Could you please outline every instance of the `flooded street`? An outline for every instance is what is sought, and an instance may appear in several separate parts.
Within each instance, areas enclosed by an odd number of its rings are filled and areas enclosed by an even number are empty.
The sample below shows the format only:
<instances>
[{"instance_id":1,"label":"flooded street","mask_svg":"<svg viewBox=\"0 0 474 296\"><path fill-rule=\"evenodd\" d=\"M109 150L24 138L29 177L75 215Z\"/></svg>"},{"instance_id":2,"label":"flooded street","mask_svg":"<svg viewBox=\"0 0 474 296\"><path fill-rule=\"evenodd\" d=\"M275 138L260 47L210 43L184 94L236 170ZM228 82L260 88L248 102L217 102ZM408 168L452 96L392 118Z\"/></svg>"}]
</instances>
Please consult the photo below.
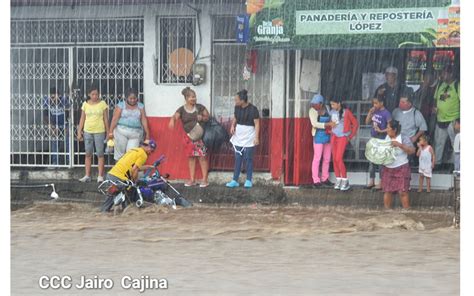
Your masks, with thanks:
<instances>
[{"instance_id":1,"label":"flooded street","mask_svg":"<svg viewBox=\"0 0 474 296\"><path fill-rule=\"evenodd\" d=\"M137 279L143 275L168 281L168 290L146 290L145 295L372 295L459 295L460 261L459 231L451 227L452 214L448 212L414 211L409 212L355 210L324 208L239 206L216 207L197 205L190 209L171 210L157 207L150 207L140 211L133 209L117 216L100 214L96 208L89 205L41 203L12 212L11 225L12 295L139 295L138 290L123 289L119 283L125 274ZM74 287L67 290L41 290L37 281L44 275L70 275L74 284L83 276L109 278L115 282L113 289L91 290L80 290Z\"/></svg>"}]
</instances>

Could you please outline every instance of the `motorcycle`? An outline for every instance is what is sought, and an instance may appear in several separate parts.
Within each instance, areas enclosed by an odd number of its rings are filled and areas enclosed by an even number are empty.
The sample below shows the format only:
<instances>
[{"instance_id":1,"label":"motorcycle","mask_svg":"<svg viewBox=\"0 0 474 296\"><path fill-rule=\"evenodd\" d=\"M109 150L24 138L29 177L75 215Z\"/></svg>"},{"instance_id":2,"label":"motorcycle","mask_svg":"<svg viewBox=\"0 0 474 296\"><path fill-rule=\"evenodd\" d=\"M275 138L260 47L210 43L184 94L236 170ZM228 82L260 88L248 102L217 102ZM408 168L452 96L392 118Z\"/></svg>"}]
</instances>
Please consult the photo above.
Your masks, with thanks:
<instances>
[{"instance_id":1,"label":"motorcycle","mask_svg":"<svg viewBox=\"0 0 474 296\"><path fill-rule=\"evenodd\" d=\"M152 168L147 169L143 177L136 182L131 180L119 181L106 180L99 185L98 189L106 198L101 208L102 213L110 211L113 207L117 207L121 206L123 210L128 206L133 204L138 208L144 207L145 201L160 205L169 206L176 210L176 206L181 206L185 208L192 206L192 203L183 197L171 184L167 179L170 174L161 175L159 171L158 166L166 160L163 154L153 164Z\"/></svg>"}]
</instances>

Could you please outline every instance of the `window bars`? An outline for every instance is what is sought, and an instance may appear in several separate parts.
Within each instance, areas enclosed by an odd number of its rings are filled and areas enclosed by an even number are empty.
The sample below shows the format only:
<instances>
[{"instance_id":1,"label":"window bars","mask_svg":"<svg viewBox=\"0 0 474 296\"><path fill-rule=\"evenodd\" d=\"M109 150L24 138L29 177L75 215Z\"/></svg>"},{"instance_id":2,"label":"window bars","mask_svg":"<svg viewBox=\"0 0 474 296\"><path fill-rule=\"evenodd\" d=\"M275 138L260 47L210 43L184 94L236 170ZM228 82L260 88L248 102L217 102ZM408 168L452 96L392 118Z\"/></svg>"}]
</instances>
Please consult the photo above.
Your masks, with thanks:
<instances>
[{"instance_id":1,"label":"window bars","mask_svg":"<svg viewBox=\"0 0 474 296\"><path fill-rule=\"evenodd\" d=\"M194 60L195 52L195 29L196 23L194 17L160 17L158 22L159 26L159 54L160 60L158 73L160 73L160 83L192 83L191 67Z\"/></svg>"}]
</instances>

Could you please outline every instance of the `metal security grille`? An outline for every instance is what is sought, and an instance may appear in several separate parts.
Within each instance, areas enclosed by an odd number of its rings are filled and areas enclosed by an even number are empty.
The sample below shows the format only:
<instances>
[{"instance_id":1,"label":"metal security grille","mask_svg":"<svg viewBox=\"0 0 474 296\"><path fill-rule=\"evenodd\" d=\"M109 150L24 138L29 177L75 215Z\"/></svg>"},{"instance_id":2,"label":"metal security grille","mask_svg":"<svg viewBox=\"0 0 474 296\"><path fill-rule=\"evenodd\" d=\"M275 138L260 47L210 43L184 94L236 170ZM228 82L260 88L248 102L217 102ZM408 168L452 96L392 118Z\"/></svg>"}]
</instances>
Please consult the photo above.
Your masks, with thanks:
<instances>
[{"instance_id":1,"label":"metal security grille","mask_svg":"<svg viewBox=\"0 0 474 296\"><path fill-rule=\"evenodd\" d=\"M47 44L55 43L62 44L101 43L142 43L144 39L143 18L121 18L119 19L83 20L85 19L67 20L62 19L54 20L30 20L11 20L11 44L20 45Z\"/></svg>"},{"instance_id":2,"label":"metal security grille","mask_svg":"<svg viewBox=\"0 0 474 296\"><path fill-rule=\"evenodd\" d=\"M242 89L248 89L249 101L258 108L261 118L260 144L257 148L255 155L255 168L259 170L269 170L269 147L270 140L269 133L271 102L271 70L270 51L249 52L244 44L235 43L235 16L216 16L213 21L213 43L212 54L213 58L212 73L212 90L211 113L219 121L228 127L234 114L234 98L237 92ZM233 147L223 146L219 152L211 154L211 168L216 169L233 169ZM244 67L248 64L249 56L253 56L255 68L247 81L243 78Z\"/></svg>"},{"instance_id":3,"label":"metal security grille","mask_svg":"<svg viewBox=\"0 0 474 296\"><path fill-rule=\"evenodd\" d=\"M175 52L178 49L189 49L194 57L195 55L195 19L191 17L177 17L167 18L159 18L159 27L158 31L160 35L159 37L160 43L159 53L160 67L159 71L161 83L192 83L192 74L188 71L182 71L186 68L189 69L191 65L190 63L186 63L187 60L183 58L184 56ZM173 61L170 57L176 53L176 59ZM183 72L187 72L187 75L179 75Z\"/></svg>"},{"instance_id":4,"label":"metal security grille","mask_svg":"<svg viewBox=\"0 0 474 296\"><path fill-rule=\"evenodd\" d=\"M81 106L87 95L87 90L93 84L99 87L101 97L108 103L111 117L116 103L122 99L129 88L133 88L138 91L139 97L143 102L143 19L106 19L102 20L12 20L11 69L11 166L57 166L61 167L82 166L84 162L84 144L76 140L76 128L80 118ZM58 125L51 121L58 118L51 115L59 109L66 108L65 119ZM49 96L53 86L61 97L58 104L51 103ZM106 157L107 164L111 164L112 157ZM71 42L83 44L73 46Z\"/></svg>"},{"instance_id":5,"label":"metal security grille","mask_svg":"<svg viewBox=\"0 0 474 296\"><path fill-rule=\"evenodd\" d=\"M77 127L80 119L82 103L86 100L88 91L91 85L96 85L99 89L99 94L109 107L109 123L113 114L114 106L119 102L124 99L128 89L132 88L138 92L139 99L143 102L143 46L121 46L107 47L77 47L74 64L76 68L75 81L76 98L74 101L73 115L74 119L73 133L75 139L77 136ZM83 142L75 141L74 152L74 165L83 166L85 154ZM106 156L106 164L111 166L113 157Z\"/></svg>"},{"instance_id":6,"label":"metal security grille","mask_svg":"<svg viewBox=\"0 0 474 296\"><path fill-rule=\"evenodd\" d=\"M56 164L65 166L66 163L68 128L65 122L57 131L50 129L51 119L48 115L49 109L45 104L51 88L55 87L59 91L66 92L70 81L70 66L69 59L71 55L71 48L52 48L46 47L42 48L11 48L11 165L32 165L37 166L54 164L56 155L53 158L53 150L60 154L62 162Z\"/></svg>"}]
</instances>

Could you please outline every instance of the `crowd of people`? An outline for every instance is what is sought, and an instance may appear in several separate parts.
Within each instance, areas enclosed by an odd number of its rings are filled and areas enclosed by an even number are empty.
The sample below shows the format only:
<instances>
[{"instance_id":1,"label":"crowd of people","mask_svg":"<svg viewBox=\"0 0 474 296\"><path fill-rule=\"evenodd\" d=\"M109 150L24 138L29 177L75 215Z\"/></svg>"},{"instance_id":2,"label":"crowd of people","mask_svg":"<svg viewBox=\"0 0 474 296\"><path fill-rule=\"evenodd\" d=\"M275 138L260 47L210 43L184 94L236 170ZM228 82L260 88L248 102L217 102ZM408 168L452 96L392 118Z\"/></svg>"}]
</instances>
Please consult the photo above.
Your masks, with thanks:
<instances>
[{"instance_id":1,"label":"crowd of people","mask_svg":"<svg viewBox=\"0 0 474 296\"><path fill-rule=\"evenodd\" d=\"M109 125L109 106L100 97L98 88L92 85L87 93L87 98L81 106L81 115L77 131L77 141L84 142L85 154L85 176L79 179L80 182L92 182L91 173L92 158L95 153L98 159L98 173L97 182L103 182L105 178L110 179L118 178L122 180L128 175L131 179L140 170L147 168L145 164L149 154L156 148L156 142L151 138L144 105L138 101L137 92L132 89L128 90L125 99L115 105L112 119ZM198 186L202 188L209 186L208 178L209 164L207 156L208 150L203 141L204 129L206 124L210 119L210 113L204 105L197 103L196 91L187 86L181 91L184 98L184 104L178 108L171 118L168 126L170 130L174 130L177 120L181 121L181 125L184 132L182 142L189 169L189 180L185 182L185 187ZM252 188L253 162L255 146L259 145L260 126L258 109L249 102L247 90L240 90L235 97L235 108L229 133L233 136L230 140L233 146L235 154L235 165L233 179L225 185L230 188L238 187L242 164L245 162L246 174L245 188ZM69 145L68 124L67 120L70 108L68 98L59 95L55 88L51 88L49 96L44 97L44 122L48 125L52 135L50 147L52 153L51 164L58 165L59 149L64 145L67 150ZM104 150L105 142L113 147L114 159L117 165L105 176L105 165ZM197 162L200 164L203 180L197 183L195 172ZM61 138L58 133L63 133Z\"/></svg>"},{"instance_id":2,"label":"crowd of people","mask_svg":"<svg viewBox=\"0 0 474 296\"><path fill-rule=\"evenodd\" d=\"M400 82L398 78L398 70L394 67L388 67L385 71L386 82L377 88L372 98L372 105L365 119L365 124L371 126L370 134L372 138L390 141L394 152L393 158L389 164L379 165L369 162L369 174L368 189L382 189L384 193L384 204L387 208L391 207L393 193L398 193L403 207L409 208L409 193L412 167L418 166L419 180L419 193L423 190L424 181L426 180L426 190L430 193L432 172L437 165L454 162L455 173L460 174L460 107L459 82L455 79L453 66L449 65L444 68L438 82L433 72L425 71L424 80L417 91ZM345 108L339 98L330 98L330 107L326 105L323 95L317 94L312 98L309 116L312 125L313 147L312 179L314 187L331 186L335 189L344 191L350 188L343 159L346 145L358 130L358 122L349 109ZM337 184L332 184L329 180L329 167L331 156ZM448 139L454 153L444 161L443 156ZM380 183L376 184L376 171L379 171ZM320 170L321 157L323 160Z\"/></svg>"},{"instance_id":3,"label":"crowd of people","mask_svg":"<svg viewBox=\"0 0 474 296\"><path fill-rule=\"evenodd\" d=\"M408 195L411 177L411 168L418 165L419 179L419 191L423 190L425 180L428 193L431 189L432 170L444 162L454 162L456 174L460 172L460 107L459 82L455 79L453 65L447 65L438 79L431 70L424 73L422 85L415 92L398 79L398 70L391 66L385 70L386 82L379 86L371 99L372 103L364 122L371 127L371 138L390 141L395 149L394 158L390 164L380 165L370 162L367 189L383 189L386 208L390 206L393 193L399 193L403 207L409 207ZM123 159L137 164L137 169L143 166L149 153L156 148L156 143L151 139L144 105L138 101L137 92L131 89L127 93L125 99L116 105L110 125L108 116L109 106L100 98L98 87L90 87L88 97L81 107L81 115L77 131L77 140L84 141L85 153L85 175L78 181L90 183L92 158L94 150L98 158L98 182L104 181L104 142L108 140L114 143L114 159L119 163ZM337 190L346 191L351 189L344 160L344 154L351 139L355 137L359 129L359 124L357 119L341 98L333 97L327 101L320 93L312 97L309 117L312 127L313 146L312 177L314 188L329 186ZM182 141L189 168L189 179L184 186L198 186L202 188L209 186L208 175L209 168L208 149L202 140L206 124L210 119L210 113L204 105L197 103L196 91L187 86L182 91L184 103L172 116L167 127L173 131L180 120L184 132ZM232 180L225 185L230 188L239 187L241 168L245 161L246 175L245 188L252 188L253 162L255 148L259 143L260 128L259 111L249 100L247 90L241 90L235 96L235 107L229 132L234 152L234 172ZM44 100L45 111L44 118L54 133L67 133L68 101L53 88ZM51 143L52 164L57 164L58 140ZM448 140L453 149L452 156L442 159ZM336 179L334 184L329 179L329 171L331 158ZM202 180L198 182L195 174L196 162L201 166ZM380 183L376 183L376 172L379 172Z\"/></svg>"}]
</instances>

